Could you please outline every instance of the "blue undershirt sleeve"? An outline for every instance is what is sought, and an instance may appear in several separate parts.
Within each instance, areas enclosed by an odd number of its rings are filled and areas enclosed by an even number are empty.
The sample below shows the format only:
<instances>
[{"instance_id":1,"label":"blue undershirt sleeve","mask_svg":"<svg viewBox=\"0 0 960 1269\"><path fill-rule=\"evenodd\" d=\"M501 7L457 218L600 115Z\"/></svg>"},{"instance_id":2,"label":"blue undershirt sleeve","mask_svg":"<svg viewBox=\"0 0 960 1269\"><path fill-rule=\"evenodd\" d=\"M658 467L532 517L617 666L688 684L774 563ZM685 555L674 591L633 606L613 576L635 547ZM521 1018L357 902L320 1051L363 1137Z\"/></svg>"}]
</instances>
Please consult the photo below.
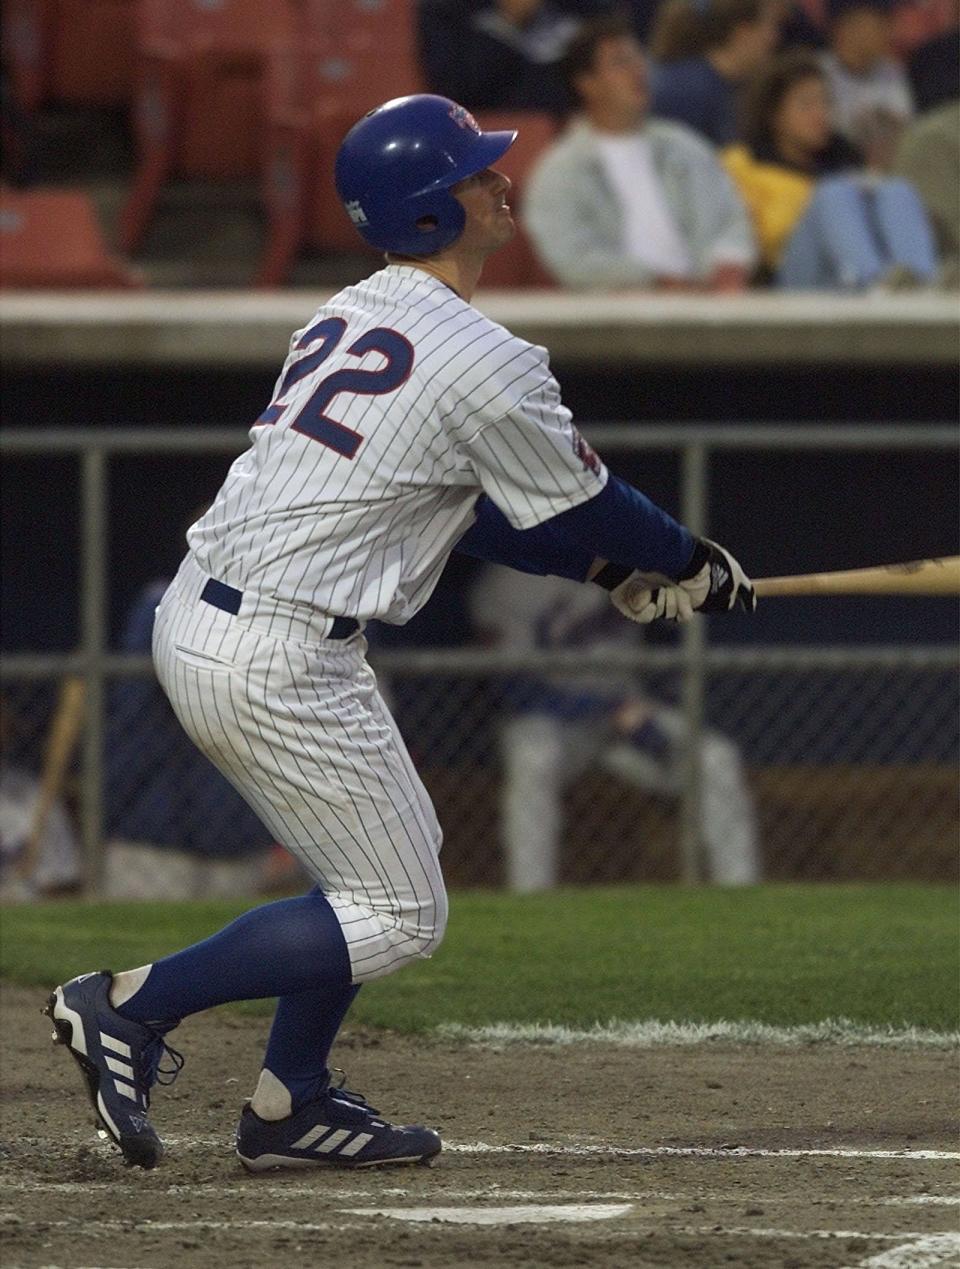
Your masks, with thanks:
<instances>
[{"instance_id":1,"label":"blue undershirt sleeve","mask_svg":"<svg viewBox=\"0 0 960 1269\"><path fill-rule=\"evenodd\" d=\"M547 523L554 526L565 536L596 557L634 569L659 572L676 579L689 562L694 551L695 539L688 529L675 520L637 489L611 474L603 490L593 498L560 514Z\"/></svg>"},{"instance_id":2,"label":"blue undershirt sleeve","mask_svg":"<svg viewBox=\"0 0 960 1269\"><path fill-rule=\"evenodd\" d=\"M658 572L677 578L692 557L695 541L690 532L639 491L611 474L601 494L527 530L514 529L489 497L482 495L476 505L477 520L455 546L456 551L491 562L503 564L522 572L560 576L584 582L595 557L633 569Z\"/></svg>"},{"instance_id":3,"label":"blue undershirt sleeve","mask_svg":"<svg viewBox=\"0 0 960 1269\"><path fill-rule=\"evenodd\" d=\"M593 553L573 540L558 527L559 516L525 530L515 529L488 496L482 495L475 506L477 520L459 541L454 550L489 562L503 564L521 572L566 577L583 582L594 559Z\"/></svg>"}]
</instances>

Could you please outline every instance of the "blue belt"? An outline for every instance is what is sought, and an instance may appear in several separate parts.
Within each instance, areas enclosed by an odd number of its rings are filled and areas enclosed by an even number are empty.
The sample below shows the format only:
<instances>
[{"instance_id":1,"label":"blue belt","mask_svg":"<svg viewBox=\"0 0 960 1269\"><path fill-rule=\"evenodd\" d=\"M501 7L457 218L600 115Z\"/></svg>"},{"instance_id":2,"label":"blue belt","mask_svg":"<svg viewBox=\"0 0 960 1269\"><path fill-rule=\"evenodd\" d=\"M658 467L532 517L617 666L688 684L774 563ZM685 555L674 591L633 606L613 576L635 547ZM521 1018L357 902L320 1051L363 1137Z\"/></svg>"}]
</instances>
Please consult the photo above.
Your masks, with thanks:
<instances>
[{"instance_id":1,"label":"blue belt","mask_svg":"<svg viewBox=\"0 0 960 1269\"><path fill-rule=\"evenodd\" d=\"M231 586L211 578L206 582L201 594L201 599L219 609L235 615L239 612L243 592ZM359 622L353 618L338 616L332 618L332 626L330 632L324 637L338 640L347 639L360 629Z\"/></svg>"}]
</instances>

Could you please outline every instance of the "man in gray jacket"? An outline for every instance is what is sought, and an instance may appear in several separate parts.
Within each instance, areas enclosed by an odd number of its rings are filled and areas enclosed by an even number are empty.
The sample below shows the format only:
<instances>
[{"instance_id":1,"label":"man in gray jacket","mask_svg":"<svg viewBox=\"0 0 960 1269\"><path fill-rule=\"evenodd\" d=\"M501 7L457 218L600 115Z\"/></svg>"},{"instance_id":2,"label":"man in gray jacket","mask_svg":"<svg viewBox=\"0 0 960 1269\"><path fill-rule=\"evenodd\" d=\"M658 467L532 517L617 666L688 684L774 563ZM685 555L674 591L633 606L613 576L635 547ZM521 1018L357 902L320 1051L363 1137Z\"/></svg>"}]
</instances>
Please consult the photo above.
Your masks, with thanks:
<instances>
[{"instance_id":1,"label":"man in gray jacket","mask_svg":"<svg viewBox=\"0 0 960 1269\"><path fill-rule=\"evenodd\" d=\"M524 202L524 222L542 262L561 284L576 289L665 289L687 291L736 291L746 287L757 256L747 211L711 147L691 131L679 124L649 118L646 59L627 22L610 17L586 25L571 43L564 60L568 81L583 111L542 158L530 177Z\"/></svg>"}]
</instances>

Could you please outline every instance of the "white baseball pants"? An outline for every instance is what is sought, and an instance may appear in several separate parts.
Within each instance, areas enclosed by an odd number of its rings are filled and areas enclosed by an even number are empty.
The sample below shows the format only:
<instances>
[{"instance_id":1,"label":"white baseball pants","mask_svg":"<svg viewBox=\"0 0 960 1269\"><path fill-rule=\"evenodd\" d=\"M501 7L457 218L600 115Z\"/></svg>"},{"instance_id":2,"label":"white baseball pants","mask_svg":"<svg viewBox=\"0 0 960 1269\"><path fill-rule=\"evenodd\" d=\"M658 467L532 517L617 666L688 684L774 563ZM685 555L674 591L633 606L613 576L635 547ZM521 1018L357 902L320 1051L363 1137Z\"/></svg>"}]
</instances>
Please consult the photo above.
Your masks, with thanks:
<instances>
[{"instance_id":1,"label":"white baseball pants","mask_svg":"<svg viewBox=\"0 0 960 1269\"><path fill-rule=\"evenodd\" d=\"M429 956L442 940L448 904L438 858L442 838L435 812L365 659L366 643L360 633L340 642L322 637L330 621L306 609L245 598L235 616L200 599L207 576L189 555L158 607L152 646L158 677L187 733L257 812L279 842L292 852L314 877L341 922L356 983L383 976L415 958Z\"/></svg>"}]
</instances>

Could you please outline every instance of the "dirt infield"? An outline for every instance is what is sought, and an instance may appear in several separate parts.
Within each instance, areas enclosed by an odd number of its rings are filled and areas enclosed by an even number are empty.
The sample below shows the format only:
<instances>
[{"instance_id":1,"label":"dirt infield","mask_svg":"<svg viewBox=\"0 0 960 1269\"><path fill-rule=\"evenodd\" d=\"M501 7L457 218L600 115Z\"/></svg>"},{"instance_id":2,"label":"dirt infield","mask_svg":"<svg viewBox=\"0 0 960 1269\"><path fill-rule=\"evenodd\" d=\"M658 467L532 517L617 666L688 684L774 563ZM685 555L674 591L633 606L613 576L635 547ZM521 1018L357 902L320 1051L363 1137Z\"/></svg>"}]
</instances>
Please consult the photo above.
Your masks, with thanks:
<instances>
[{"instance_id":1,"label":"dirt infield","mask_svg":"<svg viewBox=\"0 0 960 1269\"><path fill-rule=\"evenodd\" d=\"M1 1262L5 1266L259 1269L502 1266L704 1267L909 1269L960 1264L957 1196L957 1059L944 1051L821 1047L786 1050L711 1044L685 1049L508 1046L499 1050L348 1032L336 1053L356 1087L389 1115L426 1121L440 1130L449 1146L434 1167L246 1175L231 1152L235 1113L255 1078L267 1021L225 1013L189 1019L176 1036L189 1062L176 1087L158 1090L153 1117L169 1153L154 1173L127 1170L114 1150L96 1139L79 1074L64 1052L49 1046L42 992L9 987L3 996L0 1074L3 1084Z\"/></svg>"}]
</instances>

